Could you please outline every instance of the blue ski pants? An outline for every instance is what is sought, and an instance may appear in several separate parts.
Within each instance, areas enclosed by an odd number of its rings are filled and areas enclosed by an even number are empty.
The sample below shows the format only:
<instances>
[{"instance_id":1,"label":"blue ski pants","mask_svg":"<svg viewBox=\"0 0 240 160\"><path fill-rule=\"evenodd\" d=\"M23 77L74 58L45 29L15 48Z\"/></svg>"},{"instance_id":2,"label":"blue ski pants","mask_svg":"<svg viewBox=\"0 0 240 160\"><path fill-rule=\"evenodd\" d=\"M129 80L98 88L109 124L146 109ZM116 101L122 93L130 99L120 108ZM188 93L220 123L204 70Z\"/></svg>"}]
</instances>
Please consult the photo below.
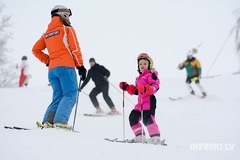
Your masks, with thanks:
<instances>
[{"instance_id":1,"label":"blue ski pants","mask_svg":"<svg viewBox=\"0 0 240 160\"><path fill-rule=\"evenodd\" d=\"M49 121L47 122L54 123L62 123L67 124L69 120L69 118L73 108L76 101L77 91L78 86L77 85L77 78L75 68L63 67L58 67L51 69L48 74L48 78L53 90L53 98L51 103L48 107L44 116L43 121L44 122Z\"/></svg>"}]
</instances>

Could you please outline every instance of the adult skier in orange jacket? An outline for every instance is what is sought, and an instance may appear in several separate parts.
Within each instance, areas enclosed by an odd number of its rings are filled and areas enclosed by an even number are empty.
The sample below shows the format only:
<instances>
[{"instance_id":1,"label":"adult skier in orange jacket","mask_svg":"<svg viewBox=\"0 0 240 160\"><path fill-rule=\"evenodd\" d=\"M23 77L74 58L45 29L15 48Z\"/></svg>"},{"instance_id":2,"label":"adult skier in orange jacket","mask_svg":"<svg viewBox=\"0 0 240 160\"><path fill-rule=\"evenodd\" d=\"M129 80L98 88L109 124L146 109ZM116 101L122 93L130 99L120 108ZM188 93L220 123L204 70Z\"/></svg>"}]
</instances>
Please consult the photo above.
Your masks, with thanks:
<instances>
[{"instance_id":1,"label":"adult skier in orange jacket","mask_svg":"<svg viewBox=\"0 0 240 160\"><path fill-rule=\"evenodd\" d=\"M43 119L43 126L48 127L50 123L59 126L63 126L67 125L72 109L76 101L77 89L78 89L76 73L74 68L77 68L82 80L86 79L86 70L83 62L81 50L78 41L75 30L71 25L69 18L72 15L71 10L61 5L57 5L51 10L51 14L52 18L48 26L47 30L34 45L32 51L35 56L42 62L48 66L49 68L48 78L53 90L53 99L52 103L48 106L47 110ZM48 54L43 52L46 47Z\"/></svg>"}]
</instances>

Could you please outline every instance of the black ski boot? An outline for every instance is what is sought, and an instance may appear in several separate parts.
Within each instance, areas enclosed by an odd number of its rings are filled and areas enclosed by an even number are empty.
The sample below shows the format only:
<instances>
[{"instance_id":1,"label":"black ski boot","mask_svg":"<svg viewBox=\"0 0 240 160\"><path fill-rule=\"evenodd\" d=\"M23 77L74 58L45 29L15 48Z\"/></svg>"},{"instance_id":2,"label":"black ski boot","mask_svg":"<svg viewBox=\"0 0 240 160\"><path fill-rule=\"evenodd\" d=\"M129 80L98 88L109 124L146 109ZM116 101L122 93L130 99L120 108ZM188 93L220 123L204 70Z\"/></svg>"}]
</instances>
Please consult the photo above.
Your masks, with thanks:
<instances>
[{"instance_id":1,"label":"black ski boot","mask_svg":"<svg viewBox=\"0 0 240 160\"><path fill-rule=\"evenodd\" d=\"M203 96L202 95L203 98L207 96L206 92L202 92L202 94Z\"/></svg>"},{"instance_id":2,"label":"black ski boot","mask_svg":"<svg viewBox=\"0 0 240 160\"><path fill-rule=\"evenodd\" d=\"M195 95L195 93L193 89L191 92L192 95Z\"/></svg>"}]
</instances>

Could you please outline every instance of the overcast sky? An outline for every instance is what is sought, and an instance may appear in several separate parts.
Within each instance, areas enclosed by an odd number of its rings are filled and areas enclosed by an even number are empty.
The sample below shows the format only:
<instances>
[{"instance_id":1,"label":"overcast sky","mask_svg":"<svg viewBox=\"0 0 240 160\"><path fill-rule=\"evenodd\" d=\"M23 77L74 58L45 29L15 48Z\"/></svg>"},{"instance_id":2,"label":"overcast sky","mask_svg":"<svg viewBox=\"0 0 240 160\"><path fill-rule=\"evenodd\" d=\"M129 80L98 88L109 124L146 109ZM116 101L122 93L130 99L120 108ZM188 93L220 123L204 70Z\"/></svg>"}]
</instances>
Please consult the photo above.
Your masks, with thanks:
<instances>
[{"instance_id":1,"label":"overcast sky","mask_svg":"<svg viewBox=\"0 0 240 160\"><path fill-rule=\"evenodd\" d=\"M64 0L1 0L5 5L4 14L13 16L11 20L12 26L8 29L13 35L13 39L9 41L8 46L12 49L8 56L14 59L14 63L20 63L22 55L28 55L30 67L29 73L33 76L30 83L31 86L43 86L47 84L47 67L32 55L31 50L34 44L46 30L47 26L51 19L50 12L54 5L61 4L71 9L73 14L70 18L73 26L77 33L82 51L86 68L89 68L88 59L94 57L98 63L102 64L111 71L110 81L117 82L125 80L133 83L137 73L137 69L136 58L139 53L146 52L153 58L155 68L159 71L160 78L179 77L185 77L185 71L180 72L176 70L177 65L185 59L187 51L192 48L203 42L202 46L199 49L199 54L195 56L201 60L204 76L236 22L236 16L232 13L235 9L240 8L240 0ZM212 70L209 74L228 73L235 72L238 68L237 57L235 53L234 38L234 34L232 34Z\"/></svg>"}]
</instances>

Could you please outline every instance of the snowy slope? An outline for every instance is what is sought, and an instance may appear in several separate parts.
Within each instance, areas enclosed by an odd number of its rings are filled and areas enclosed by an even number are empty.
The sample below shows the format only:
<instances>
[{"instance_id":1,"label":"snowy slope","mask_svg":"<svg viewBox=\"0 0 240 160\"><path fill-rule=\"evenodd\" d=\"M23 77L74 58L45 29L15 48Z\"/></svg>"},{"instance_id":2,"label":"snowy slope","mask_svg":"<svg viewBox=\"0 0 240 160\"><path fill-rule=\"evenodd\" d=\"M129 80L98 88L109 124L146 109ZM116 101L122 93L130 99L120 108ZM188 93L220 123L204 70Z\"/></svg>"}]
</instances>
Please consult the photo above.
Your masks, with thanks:
<instances>
[{"instance_id":1,"label":"snowy slope","mask_svg":"<svg viewBox=\"0 0 240 160\"><path fill-rule=\"evenodd\" d=\"M156 115L158 124L159 124L162 138L167 138L168 147L152 145L138 144L124 144L107 142L103 140L106 137L123 139L123 116L101 117L84 117L82 113L92 113L94 110L88 97L82 93L80 95L76 125L76 129L81 133L76 133L60 130L55 130L51 129L45 130L36 129L28 131L7 130L2 127L5 125L13 125L34 128L36 120L40 122L47 106L50 102L52 92L50 87L34 88L28 88L0 89L0 160L36 160L49 159L53 160L72 159L77 159L92 160L99 159L110 160L114 159L118 160L139 160L143 159L182 160L191 159L198 160L208 159L225 160L227 159L236 160L240 158L239 148L240 142L240 129L239 125L240 117L240 75L226 76L208 79L203 79L202 83L206 90L209 96L205 99L201 99L195 96L189 96L184 85L184 79L163 79L161 82L161 88L157 94L158 102L158 107ZM128 115L132 108L132 101L135 102L136 97L127 96L130 100L125 99L125 112L126 134L126 138L132 138L133 134L128 124ZM111 96L120 112L122 112L122 99L121 92L110 85ZM184 100L174 101L169 101L168 96L178 97L182 96ZM99 97L105 111L109 111L102 99L101 94ZM87 86L84 92L89 93L91 86ZM72 123L74 109L72 115L70 123ZM113 86L118 86L117 81Z\"/></svg>"}]
</instances>

